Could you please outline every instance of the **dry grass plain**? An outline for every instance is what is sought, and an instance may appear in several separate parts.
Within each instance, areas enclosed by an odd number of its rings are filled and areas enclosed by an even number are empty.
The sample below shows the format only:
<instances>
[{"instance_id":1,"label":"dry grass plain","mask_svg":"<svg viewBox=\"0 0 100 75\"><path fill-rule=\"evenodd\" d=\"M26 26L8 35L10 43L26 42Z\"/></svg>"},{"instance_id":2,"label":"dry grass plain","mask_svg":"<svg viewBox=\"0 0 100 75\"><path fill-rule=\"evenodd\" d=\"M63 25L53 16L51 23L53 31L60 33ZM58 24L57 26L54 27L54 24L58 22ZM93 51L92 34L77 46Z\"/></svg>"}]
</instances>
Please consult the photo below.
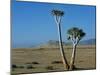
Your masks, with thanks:
<instances>
[{"instance_id":1,"label":"dry grass plain","mask_svg":"<svg viewBox=\"0 0 100 75\"><path fill-rule=\"evenodd\" d=\"M60 52L58 47L53 47L53 46L51 47L46 47L30 48L18 48L12 49L11 54L11 59L12 71L11 69L12 74L30 73L45 72L62 71L64 70L63 65L61 61ZM76 70L82 70L95 69L96 67L96 50L95 45L87 45L83 46L78 46L77 49L75 62ZM70 46L64 46L64 50L66 55L66 57L69 63L71 57L72 47Z\"/></svg>"}]
</instances>

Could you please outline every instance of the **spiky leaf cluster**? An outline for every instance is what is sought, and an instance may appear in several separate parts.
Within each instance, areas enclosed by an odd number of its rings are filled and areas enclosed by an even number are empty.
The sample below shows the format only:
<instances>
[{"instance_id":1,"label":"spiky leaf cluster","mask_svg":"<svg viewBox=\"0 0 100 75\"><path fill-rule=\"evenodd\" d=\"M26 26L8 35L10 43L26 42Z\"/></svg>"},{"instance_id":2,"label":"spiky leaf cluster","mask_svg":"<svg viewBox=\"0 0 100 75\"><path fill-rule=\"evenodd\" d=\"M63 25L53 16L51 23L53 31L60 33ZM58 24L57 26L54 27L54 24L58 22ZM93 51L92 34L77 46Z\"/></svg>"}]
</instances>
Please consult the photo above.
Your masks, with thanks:
<instances>
[{"instance_id":1,"label":"spiky leaf cluster","mask_svg":"<svg viewBox=\"0 0 100 75\"><path fill-rule=\"evenodd\" d=\"M64 12L59 10L52 10L52 14L55 16L63 16L64 14Z\"/></svg>"},{"instance_id":2,"label":"spiky leaf cluster","mask_svg":"<svg viewBox=\"0 0 100 75\"><path fill-rule=\"evenodd\" d=\"M72 27L74 28L69 29L67 33L68 35L68 40L70 40L70 39L77 42L78 41L79 41L85 36L85 32L83 32L83 30L76 27Z\"/></svg>"}]
</instances>

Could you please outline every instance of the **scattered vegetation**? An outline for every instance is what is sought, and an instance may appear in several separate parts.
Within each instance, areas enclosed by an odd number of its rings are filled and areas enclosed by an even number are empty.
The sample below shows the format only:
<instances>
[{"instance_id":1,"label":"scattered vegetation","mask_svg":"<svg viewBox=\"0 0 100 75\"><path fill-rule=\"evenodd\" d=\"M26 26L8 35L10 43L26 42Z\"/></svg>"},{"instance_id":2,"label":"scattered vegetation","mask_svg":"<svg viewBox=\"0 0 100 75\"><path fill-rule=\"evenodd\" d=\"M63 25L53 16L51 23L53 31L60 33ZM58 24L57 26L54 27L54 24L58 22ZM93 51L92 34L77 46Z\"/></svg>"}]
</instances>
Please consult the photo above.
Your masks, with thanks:
<instances>
[{"instance_id":1,"label":"scattered vegetation","mask_svg":"<svg viewBox=\"0 0 100 75\"><path fill-rule=\"evenodd\" d=\"M27 65L27 69L33 69L36 68L31 65Z\"/></svg>"},{"instance_id":2,"label":"scattered vegetation","mask_svg":"<svg viewBox=\"0 0 100 75\"><path fill-rule=\"evenodd\" d=\"M46 69L49 70L54 70L53 66L47 66Z\"/></svg>"},{"instance_id":3,"label":"scattered vegetation","mask_svg":"<svg viewBox=\"0 0 100 75\"><path fill-rule=\"evenodd\" d=\"M24 68L24 66L18 66L18 68Z\"/></svg>"},{"instance_id":4,"label":"scattered vegetation","mask_svg":"<svg viewBox=\"0 0 100 75\"><path fill-rule=\"evenodd\" d=\"M31 63L33 64L39 64L39 63L35 61L33 62Z\"/></svg>"},{"instance_id":5,"label":"scattered vegetation","mask_svg":"<svg viewBox=\"0 0 100 75\"><path fill-rule=\"evenodd\" d=\"M12 69L19 68L24 68L24 66L20 65L13 64L12 67Z\"/></svg>"},{"instance_id":6,"label":"scattered vegetation","mask_svg":"<svg viewBox=\"0 0 100 75\"><path fill-rule=\"evenodd\" d=\"M12 68L18 68L18 66L14 64L13 63Z\"/></svg>"},{"instance_id":7,"label":"scattered vegetation","mask_svg":"<svg viewBox=\"0 0 100 75\"><path fill-rule=\"evenodd\" d=\"M54 61L50 63L54 64L63 64L63 62L61 61Z\"/></svg>"},{"instance_id":8,"label":"scattered vegetation","mask_svg":"<svg viewBox=\"0 0 100 75\"><path fill-rule=\"evenodd\" d=\"M19 74L11 73L11 75L17 75Z\"/></svg>"},{"instance_id":9,"label":"scattered vegetation","mask_svg":"<svg viewBox=\"0 0 100 75\"><path fill-rule=\"evenodd\" d=\"M56 71L60 71L64 70L63 65L62 63L61 65L59 61L62 61L60 57L58 48L54 47L53 49L46 48L43 50L42 51L38 50L38 47L36 51L36 49L28 49L26 50L22 49L24 50L20 49L13 49L14 52L13 59L12 59L14 62L12 62L11 68L12 66L12 71L10 72L14 73L11 75L18 73L16 74L26 73L30 73L34 72L32 73L41 72ZM75 64L76 69L72 69L75 70L82 70L89 69L93 68L91 69L95 68L95 47L94 45L90 46L92 45L88 45L86 46L78 46L77 48L77 52L78 52L76 57ZM71 58L68 56L71 56L72 48L72 46L68 46L64 47L65 52L66 56L66 57ZM30 58L31 61L27 61L26 63L26 60L29 60L24 58L26 57L28 58L29 56L26 56L28 55L30 55ZM24 54L22 58L21 56L23 51L24 51L28 54L26 55L25 55ZM40 64L32 64L32 62L37 62ZM34 53L31 57L30 53L30 52L33 53ZM21 66L25 67L23 68L19 67ZM41 52L45 54L40 54ZM15 58L15 57L18 59L17 61ZM70 64L70 59L68 61ZM33 67L28 67L30 65ZM89 60L90 58L91 55L91 60ZM37 57L40 57L38 60ZM19 63L13 63L15 62L17 62ZM46 54L47 52L48 54L48 55ZM32 69L29 69L30 68Z\"/></svg>"}]
</instances>

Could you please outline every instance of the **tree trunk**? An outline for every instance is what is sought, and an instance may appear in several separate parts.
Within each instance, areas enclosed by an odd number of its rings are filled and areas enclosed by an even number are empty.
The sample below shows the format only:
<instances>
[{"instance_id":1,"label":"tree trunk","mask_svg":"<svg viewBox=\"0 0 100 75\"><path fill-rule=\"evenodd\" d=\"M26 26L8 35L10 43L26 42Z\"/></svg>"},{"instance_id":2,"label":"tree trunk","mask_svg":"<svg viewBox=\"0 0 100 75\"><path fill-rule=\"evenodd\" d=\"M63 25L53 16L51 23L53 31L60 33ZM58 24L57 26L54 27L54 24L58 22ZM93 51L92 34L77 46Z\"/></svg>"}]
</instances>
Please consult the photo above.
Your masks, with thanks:
<instances>
[{"instance_id":1,"label":"tree trunk","mask_svg":"<svg viewBox=\"0 0 100 75\"><path fill-rule=\"evenodd\" d=\"M74 65L76 52L76 45L73 45L73 49L71 58L69 70L73 70L74 69Z\"/></svg>"},{"instance_id":2,"label":"tree trunk","mask_svg":"<svg viewBox=\"0 0 100 75\"><path fill-rule=\"evenodd\" d=\"M60 50L62 59L64 65L64 69L67 70L69 69L69 66L66 58L65 55L63 47L61 34L61 29L60 24L57 24L58 29L59 41Z\"/></svg>"}]
</instances>

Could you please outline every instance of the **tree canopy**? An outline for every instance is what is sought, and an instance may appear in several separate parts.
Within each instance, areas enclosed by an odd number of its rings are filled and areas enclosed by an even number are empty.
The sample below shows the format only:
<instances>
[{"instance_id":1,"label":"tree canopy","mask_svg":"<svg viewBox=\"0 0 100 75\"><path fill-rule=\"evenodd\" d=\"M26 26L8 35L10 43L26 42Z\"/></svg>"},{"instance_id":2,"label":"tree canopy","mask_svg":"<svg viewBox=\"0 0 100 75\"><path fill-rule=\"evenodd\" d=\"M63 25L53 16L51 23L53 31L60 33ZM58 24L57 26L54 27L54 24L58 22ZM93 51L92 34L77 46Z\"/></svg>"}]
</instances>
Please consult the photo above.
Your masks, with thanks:
<instances>
[{"instance_id":1,"label":"tree canopy","mask_svg":"<svg viewBox=\"0 0 100 75\"><path fill-rule=\"evenodd\" d=\"M64 14L64 12L59 10L52 10L52 14L56 16L63 16Z\"/></svg>"},{"instance_id":2,"label":"tree canopy","mask_svg":"<svg viewBox=\"0 0 100 75\"><path fill-rule=\"evenodd\" d=\"M72 40L74 43L78 43L86 34L87 33L83 32L83 30L76 27L74 27L70 29L67 31L68 36L68 40Z\"/></svg>"}]
</instances>

